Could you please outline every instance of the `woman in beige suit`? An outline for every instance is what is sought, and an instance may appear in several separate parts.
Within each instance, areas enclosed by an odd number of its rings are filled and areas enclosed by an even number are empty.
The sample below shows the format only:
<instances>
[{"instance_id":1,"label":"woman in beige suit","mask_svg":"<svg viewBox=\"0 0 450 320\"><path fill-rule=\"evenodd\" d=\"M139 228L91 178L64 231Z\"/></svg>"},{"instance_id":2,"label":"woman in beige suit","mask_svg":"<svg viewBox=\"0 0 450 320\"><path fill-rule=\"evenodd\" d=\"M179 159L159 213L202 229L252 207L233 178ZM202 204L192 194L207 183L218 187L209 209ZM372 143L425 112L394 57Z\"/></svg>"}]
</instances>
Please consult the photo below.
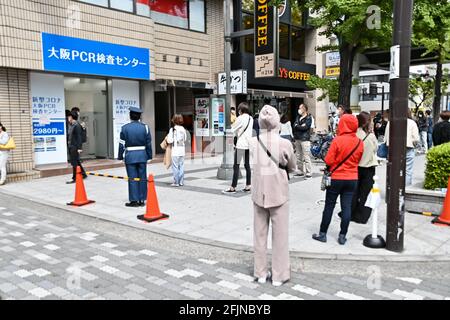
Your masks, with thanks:
<instances>
[{"instance_id":1,"label":"woman in beige suit","mask_svg":"<svg viewBox=\"0 0 450 320\"><path fill-rule=\"evenodd\" d=\"M252 199L254 203L254 274L259 283L264 283L271 277L273 286L279 286L290 279L290 268L288 234L289 208L288 172L294 172L296 164L296 160L291 142L279 136L280 118L276 109L266 104L259 114L260 135L251 139L250 150L253 161L254 177L252 192ZM267 260L267 242L269 225L272 221L272 274L268 271Z\"/></svg>"}]
</instances>

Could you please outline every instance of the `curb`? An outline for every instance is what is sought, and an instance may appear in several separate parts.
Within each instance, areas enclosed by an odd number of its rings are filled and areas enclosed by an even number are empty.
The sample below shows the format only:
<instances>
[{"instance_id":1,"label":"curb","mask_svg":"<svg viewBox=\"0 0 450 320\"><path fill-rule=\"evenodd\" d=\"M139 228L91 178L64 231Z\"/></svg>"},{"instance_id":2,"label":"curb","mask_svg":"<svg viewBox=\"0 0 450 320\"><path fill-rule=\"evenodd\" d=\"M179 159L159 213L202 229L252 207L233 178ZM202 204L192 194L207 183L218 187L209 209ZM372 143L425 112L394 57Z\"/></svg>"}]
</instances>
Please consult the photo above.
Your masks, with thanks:
<instances>
[{"instance_id":1,"label":"curb","mask_svg":"<svg viewBox=\"0 0 450 320\"><path fill-rule=\"evenodd\" d=\"M188 235L181 233L159 229L136 221L136 223L116 218L107 219L102 217L97 216L93 213L83 209L77 208L73 208L58 204L52 203L45 203L43 200L32 197L22 195L18 195L8 191L0 190L0 193L6 195L13 197L38 203L50 207L62 210L62 211L79 214L107 222L118 224L167 237L214 247L231 250L249 253L253 253L253 247L247 245L235 244L214 240ZM297 251L290 251L291 258L298 259L332 260L343 261L378 262L450 262L450 255L405 255L393 253L390 255L364 255L342 254L336 254L316 253Z\"/></svg>"}]
</instances>

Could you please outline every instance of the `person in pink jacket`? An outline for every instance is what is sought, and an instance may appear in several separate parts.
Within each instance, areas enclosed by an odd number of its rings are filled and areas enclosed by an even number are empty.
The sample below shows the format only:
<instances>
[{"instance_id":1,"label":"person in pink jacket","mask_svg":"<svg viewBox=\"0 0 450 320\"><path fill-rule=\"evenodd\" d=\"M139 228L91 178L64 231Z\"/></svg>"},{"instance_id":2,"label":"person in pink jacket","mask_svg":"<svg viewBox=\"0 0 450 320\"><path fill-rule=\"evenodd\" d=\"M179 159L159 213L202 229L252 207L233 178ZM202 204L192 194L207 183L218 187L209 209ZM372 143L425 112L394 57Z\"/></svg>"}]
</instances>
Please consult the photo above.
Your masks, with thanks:
<instances>
[{"instance_id":1,"label":"person in pink jacket","mask_svg":"<svg viewBox=\"0 0 450 320\"><path fill-rule=\"evenodd\" d=\"M276 109L266 104L259 114L260 135L250 140L250 152L253 163L253 179L252 198L254 205L254 274L259 283L264 283L271 278L273 286L279 286L290 279L290 268L288 235L289 209L289 195L288 172L294 172L296 165L296 159L291 141L279 137L280 118ZM272 273L268 271L267 260L267 241L270 220L272 224Z\"/></svg>"}]
</instances>

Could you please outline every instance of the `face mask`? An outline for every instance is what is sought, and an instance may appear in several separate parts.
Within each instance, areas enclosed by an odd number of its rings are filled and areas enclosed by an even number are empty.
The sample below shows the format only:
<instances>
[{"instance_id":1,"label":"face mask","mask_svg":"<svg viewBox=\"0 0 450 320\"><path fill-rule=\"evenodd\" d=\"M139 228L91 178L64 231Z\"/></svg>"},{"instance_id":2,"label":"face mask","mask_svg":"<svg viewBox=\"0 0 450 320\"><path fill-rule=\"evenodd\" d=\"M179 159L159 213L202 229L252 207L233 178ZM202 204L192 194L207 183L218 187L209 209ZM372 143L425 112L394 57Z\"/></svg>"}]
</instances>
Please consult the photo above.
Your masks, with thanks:
<instances>
[{"instance_id":1,"label":"face mask","mask_svg":"<svg viewBox=\"0 0 450 320\"><path fill-rule=\"evenodd\" d=\"M299 108L298 113L300 115L302 115L302 112Z\"/></svg>"}]
</instances>

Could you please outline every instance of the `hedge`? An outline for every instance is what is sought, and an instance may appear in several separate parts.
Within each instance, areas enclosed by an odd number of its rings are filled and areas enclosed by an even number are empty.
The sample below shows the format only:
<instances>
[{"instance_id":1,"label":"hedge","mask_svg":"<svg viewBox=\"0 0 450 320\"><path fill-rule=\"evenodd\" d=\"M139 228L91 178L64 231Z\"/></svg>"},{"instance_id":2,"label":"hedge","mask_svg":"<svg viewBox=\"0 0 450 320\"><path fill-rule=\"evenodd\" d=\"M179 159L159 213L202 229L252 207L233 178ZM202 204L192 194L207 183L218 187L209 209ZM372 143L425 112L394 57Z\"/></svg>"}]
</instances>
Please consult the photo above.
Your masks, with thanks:
<instances>
[{"instance_id":1,"label":"hedge","mask_svg":"<svg viewBox=\"0 0 450 320\"><path fill-rule=\"evenodd\" d=\"M436 188L447 188L448 184L448 179L450 175L450 142L432 148L429 150L426 157L427 161L425 175L425 182L424 186L426 190L427 189L433 190Z\"/></svg>"}]
</instances>

